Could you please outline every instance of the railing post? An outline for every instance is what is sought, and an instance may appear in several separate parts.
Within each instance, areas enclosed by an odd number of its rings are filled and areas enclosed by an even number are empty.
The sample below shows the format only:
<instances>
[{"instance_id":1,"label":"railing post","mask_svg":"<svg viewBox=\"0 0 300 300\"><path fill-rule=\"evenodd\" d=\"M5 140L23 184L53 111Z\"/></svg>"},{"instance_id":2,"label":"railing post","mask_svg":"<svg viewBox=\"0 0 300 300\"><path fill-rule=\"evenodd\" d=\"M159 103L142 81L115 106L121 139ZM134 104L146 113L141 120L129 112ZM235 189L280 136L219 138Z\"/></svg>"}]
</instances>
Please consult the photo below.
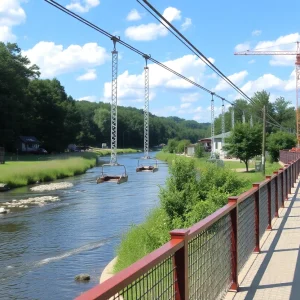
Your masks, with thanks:
<instances>
[{"instance_id":1,"label":"railing post","mask_svg":"<svg viewBox=\"0 0 300 300\"><path fill-rule=\"evenodd\" d=\"M267 230L272 230L272 217L271 212L272 214L271 207L271 177L273 176L268 176L270 175L266 176L266 180L267 179L270 181L267 184L267 192L268 208L268 223Z\"/></svg>"},{"instance_id":2,"label":"railing post","mask_svg":"<svg viewBox=\"0 0 300 300\"><path fill-rule=\"evenodd\" d=\"M273 174L278 175L272 180L275 180L275 217L278 218L279 203L279 199L277 198L279 198L278 187L278 181L279 173L278 171L274 171Z\"/></svg>"},{"instance_id":3,"label":"railing post","mask_svg":"<svg viewBox=\"0 0 300 300\"><path fill-rule=\"evenodd\" d=\"M281 208L284 208L284 197L285 197L283 189L284 183L284 175L283 177L284 168L283 168L278 169L282 172L280 173L281 179Z\"/></svg>"},{"instance_id":4,"label":"railing post","mask_svg":"<svg viewBox=\"0 0 300 300\"><path fill-rule=\"evenodd\" d=\"M174 272L175 292L175 300L180 300L189 299L188 272L188 236L189 230L181 229L176 229L170 232L171 240L181 240L184 242L184 246L175 252L173 261L174 267Z\"/></svg>"},{"instance_id":5,"label":"railing post","mask_svg":"<svg viewBox=\"0 0 300 300\"><path fill-rule=\"evenodd\" d=\"M238 197L229 197L228 199L228 203L235 203L236 207L230 211L231 227L231 280L231 285L229 290L232 291L237 292L239 287L238 280L238 245L237 247L238 243L237 244L238 238L238 205L237 200L238 202Z\"/></svg>"},{"instance_id":6,"label":"railing post","mask_svg":"<svg viewBox=\"0 0 300 300\"><path fill-rule=\"evenodd\" d=\"M260 249L259 234L259 199L260 185L259 183L255 183L254 182L253 187L257 188L257 190L254 195L255 197L255 244L254 253L260 253Z\"/></svg>"},{"instance_id":7,"label":"railing post","mask_svg":"<svg viewBox=\"0 0 300 300\"><path fill-rule=\"evenodd\" d=\"M286 194L284 196L285 201L288 200L288 178L287 174L288 170L288 164L285 164L284 166L285 180L285 184Z\"/></svg>"}]
</instances>

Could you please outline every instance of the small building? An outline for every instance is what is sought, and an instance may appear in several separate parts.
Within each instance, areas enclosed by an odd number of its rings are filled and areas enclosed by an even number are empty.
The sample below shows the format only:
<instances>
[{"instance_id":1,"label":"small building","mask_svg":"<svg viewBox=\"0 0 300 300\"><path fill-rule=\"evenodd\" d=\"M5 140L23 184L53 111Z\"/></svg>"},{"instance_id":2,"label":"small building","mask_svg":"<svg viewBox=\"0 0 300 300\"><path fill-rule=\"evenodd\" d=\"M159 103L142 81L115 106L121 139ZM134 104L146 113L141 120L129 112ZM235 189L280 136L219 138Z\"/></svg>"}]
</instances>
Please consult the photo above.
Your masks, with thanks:
<instances>
[{"instance_id":1,"label":"small building","mask_svg":"<svg viewBox=\"0 0 300 300\"><path fill-rule=\"evenodd\" d=\"M194 156L195 154L195 147L198 145L196 144L191 144L185 147L185 149L184 154L188 156Z\"/></svg>"},{"instance_id":2,"label":"small building","mask_svg":"<svg viewBox=\"0 0 300 300\"><path fill-rule=\"evenodd\" d=\"M199 141L197 142L203 146L205 151L208 152L212 151L211 150L211 139L209 138L206 138L198 140Z\"/></svg>"},{"instance_id":3,"label":"small building","mask_svg":"<svg viewBox=\"0 0 300 300\"><path fill-rule=\"evenodd\" d=\"M36 152L39 148L40 146L40 142L33 136L19 136L18 140L17 141L17 149L21 152L28 153L32 152Z\"/></svg>"},{"instance_id":4,"label":"small building","mask_svg":"<svg viewBox=\"0 0 300 300\"><path fill-rule=\"evenodd\" d=\"M212 146L212 137L207 138L199 140L198 142L204 145L205 150L207 151L206 149L210 149L208 151L212 151L210 150L213 149L213 151L218 153L221 155L219 156L224 158L225 154L226 155L225 151L223 151L223 145L222 140L223 138L223 134L218 134L220 135L216 135L213 137L214 143ZM224 135L224 137L225 139L229 137L231 133L232 132L226 132Z\"/></svg>"}]
</instances>

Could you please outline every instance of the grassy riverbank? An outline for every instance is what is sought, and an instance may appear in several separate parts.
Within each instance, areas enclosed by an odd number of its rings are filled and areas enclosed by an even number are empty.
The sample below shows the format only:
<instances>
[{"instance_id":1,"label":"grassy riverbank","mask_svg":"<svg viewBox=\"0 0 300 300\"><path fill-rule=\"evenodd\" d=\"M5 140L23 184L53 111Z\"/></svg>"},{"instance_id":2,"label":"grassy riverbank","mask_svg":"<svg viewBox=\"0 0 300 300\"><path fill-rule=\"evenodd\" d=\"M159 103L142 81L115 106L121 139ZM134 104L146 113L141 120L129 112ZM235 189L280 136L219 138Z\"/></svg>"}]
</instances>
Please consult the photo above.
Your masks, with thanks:
<instances>
[{"instance_id":1,"label":"grassy riverbank","mask_svg":"<svg viewBox=\"0 0 300 300\"><path fill-rule=\"evenodd\" d=\"M263 181L265 178L261 172L255 172L254 167L255 169L255 163L249 163L249 172L245 172L245 164L238 161L224 161L225 167L226 167L237 172L238 176L247 181L246 189L251 188L253 183ZM157 159L165 161L170 163L174 160L177 155L161 151L156 155ZM266 175L272 175L273 172L278 170L282 166L278 163L272 163L266 162ZM205 167L207 159L206 157L204 158L193 158L196 168L200 170ZM180 156L190 161L191 157Z\"/></svg>"},{"instance_id":2,"label":"grassy riverbank","mask_svg":"<svg viewBox=\"0 0 300 300\"><path fill-rule=\"evenodd\" d=\"M95 166L96 164L97 154L90 152L85 152L83 153L74 153L59 155L48 155L41 157L31 155L25 156L19 156L19 161L11 161L7 160L5 164L0 165L0 182L8 184L12 188L29 185L38 181L43 182L59 179L76 175L82 174L87 170Z\"/></svg>"},{"instance_id":3,"label":"grassy riverbank","mask_svg":"<svg viewBox=\"0 0 300 300\"><path fill-rule=\"evenodd\" d=\"M95 167L97 156L110 156L110 149L93 148L92 151L86 152L66 153L55 155L24 155L6 154L6 163L0 166L0 183L4 183L9 185L12 188L24 186L34 183L38 181L43 182L51 181L62 178L69 177L85 173L90 168ZM141 151L129 148L127 149L118 149L118 154L136 153Z\"/></svg>"}]
</instances>

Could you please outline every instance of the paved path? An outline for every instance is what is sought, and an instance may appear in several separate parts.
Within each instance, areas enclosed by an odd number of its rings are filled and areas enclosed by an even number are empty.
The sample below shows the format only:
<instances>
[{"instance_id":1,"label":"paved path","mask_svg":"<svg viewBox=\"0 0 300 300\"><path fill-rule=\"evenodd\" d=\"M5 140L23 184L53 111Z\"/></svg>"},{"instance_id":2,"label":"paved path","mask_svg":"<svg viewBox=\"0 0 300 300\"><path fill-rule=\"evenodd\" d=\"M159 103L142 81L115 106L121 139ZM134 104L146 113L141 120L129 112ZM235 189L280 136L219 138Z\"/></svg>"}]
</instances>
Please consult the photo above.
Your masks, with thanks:
<instances>
[{"instance_id":1,"label":"paved path","mask_svg":"<svg viewBox=\"0 0 300 300\"><path fill-rule=\"evenodd\" d=\"M240 289L238 293L228 293L225 299L242 300L300 300L300 257L299 252L300 248L300 185L298 181L296 189L291 189L294 194L290 195L289 200L285 202L285 208L279 211L279 218L273 220L273 227L272 231L266 232L261 241L261 254L253 254L242 271L239 277Z\"/></svg>"}]
</instances>

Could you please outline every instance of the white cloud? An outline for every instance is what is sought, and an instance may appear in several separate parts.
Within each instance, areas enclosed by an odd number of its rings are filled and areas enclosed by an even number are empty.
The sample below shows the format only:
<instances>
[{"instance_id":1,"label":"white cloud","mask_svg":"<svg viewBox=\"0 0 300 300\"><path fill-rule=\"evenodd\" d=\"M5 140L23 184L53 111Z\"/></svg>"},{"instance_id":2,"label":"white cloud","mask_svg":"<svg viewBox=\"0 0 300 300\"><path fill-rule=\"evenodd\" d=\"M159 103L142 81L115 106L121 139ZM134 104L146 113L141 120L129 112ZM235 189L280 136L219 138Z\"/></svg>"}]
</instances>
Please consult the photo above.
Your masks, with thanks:
<instances>
[{"instance_id":1,"label":"white cloud","mask_svg":"<svg viewBox=\"0 0 300 300\"><path fill-rule=\"evenodd\" d=\"M0 26L0 41L7 42L15 42L17 38L12 32L11 28L7 26Z\"/></svg>"},{"instance_id":2,"label":"white cloud","mask_svg":"<svg viewBox=\"0 0 300 300\"><path fill-rule=\"evenodd\" d=\"M235 50L236 52L240 52L245 51L250 49L250 43L248 42L244 42L246 43L242 43L235 46Z\"/></svg>"},{"instance_id":3,"label":"white cloud","mask_svg":"<svg viewBox=\"0 0 300 300\"><path fill-rule=\"evenodd\" d=\"M248 72L245 70L237 73L235 73L227 77L235 84L238 85L242 83L247 75L248 75ZM221 91L230 89L231 87L228 83L221 79L220 79L218 84L217 85L215 89L217 91Z\"/></svg>"},{"instance_id":4,"label":"white cloud","mask_svg":"<svg viewBox=\"0 0 300 300\"><path fill-rule=\"evenodd\" d=\"M91 9L98 6L100 4L100 0L71 0L71 3L67 5L66 6L67 9L75 11L75 12L84 13L88 12Z\"/></svg>"},{"instance_id":5,"label":"white cloud","mask_svg":"<svg viewBox=\"0 0 300 300\"><path fill-rule=\"evenodd\" d=\"M150 79L150 91L156 88L177 89L182 89L190 91L194 86L187 82L157 65L153 64L149 64ZM118 76L118 98L123 99L128 99L132 100L137 99L143 99L144 95L144 72L137 74L129 74L129 70L127 70ZM206 69L206 65L194 55L186 55L177 59L164 62L162 63L167 66L191 79L201 83L204 77L204 73ZM111 94L111 82L106 82L104 85L104 98L110 98ZM190 102L195 101L191 98L198 96L194 95L190 97ZM210 59L213 63L214 59L210 58ZM155 97L154 93L151 97Z\"/></svg>"},{"instance_id":6,"label":"white cloud","mask_svg":"<svg viewBox=\"0 0 300 300\"><path fill-rule=\"evenodd\" d=\"M136 26L132 26L128 27L125 31L125 35L130 39L132 40L143 41L147 41L154 40L160 37L166 36L168 34L168 30L161 24L153 23L149 23L147 24L143 24ZM181 18L181 11L176 8L173 7L169 7L164 10L163 15L169 22L171 22L175 20L180 20Z\"/></svg>"},{"instance_id":7,"label":"white cloud","mask_svg":"<svg viewBox=\"0 0 300 300\"><path fill-rule=\"evenodd\" d=\"M104 64L109 57L105 49L96 43L87 43L82 46L78 45L71 45L67 48L64 49L63 45L57 45L53 42L48 42L42 41L35 45L33 48L23 52L30 60L33 63L37 64L40 68L42 78L51 78L61 74L97 66Z\"/></svg>"},{"instance_id":8,"label":"white cloud","mask_svg":"<svg viewBox=\"0 0 300 300\"><path fill-rule=\"evenodd\" d=\"M265 74L257 79L252 81L248 81L241 89L247 94L251 97L255 92L260 91L264 89L268 91L273 91L275 90L283 92L290 91L294 91L295 89L295 80L296 82L295 73L295 69L290 75L288 79L287 80L283 80L279 78L272 74Z\"/></svg>"},{"instance_id":9,"label":"white cloud","mask_svg":"<svg viewBox=\"0 0 300 300\"><path fill-rule=\"evenodd\" d=\"M253 59L251 60L247 63L251 64L255 63L255 60Z\"/></svg>"},{"instance_id":10,"label":"white cloud","mask_svg":"<svg viewBox=\"0 0 300 300\"><path fill-rule=\"evenodd\" d=\"M181 29L184 31L189 28L192 24L192 22L191 18L185 18L185 20L181 25Z\"/></svg>"},{"instance_id":11,"label":"white cloud","mask_svg":"<svg viewBox=\"0 0 300 300\"><path fill-rule=\"evenodd\" d=\"M24 2L21 0L1 0L0 3L0 41L7 42L14 42L17 38L12 32L12 27L18 25L26 21L26 15L24 10L21 6L21 2Z\"/></svg>"},{"instance_id":12,"label":"white cloud","mask_svg":"<svg viewBox=\"0 0 300 300\"><path fill-rule=\"evenodd\" d=\"M262 31L260 30L255 30L253 31L252 32L252 36L257 36L261 35Z\"/></svg>"},{"instance_id":13,"label":"white cloud","mask_svg":"<svg viewBox=\"0 0 300 300\"><path fill-rule=\"evenodd\" d=\"M189 108L191 105L191 103L187 102L186 103L182 103L180 106L180 108L184 108L182 109Z\"/></svg>"},{"instance_id":14,"label":"white cloud","mask_svg":"<svg viewBox=\"0 0 300 300\"><path fill-rule=\"evenodd\" d=\"M78 79L75 80L79 81L83 81L94 80L97 78L96 69L89 69L86 73L76 78Z\"/></svg>"},{"instance_id":15,"label":"white cloud","mask_svg":"<svg viewBox=\"0 0 300 300\"><path fill-rule=\"evenodd\" d=\"M100 99L96 96L84 96L86 97L82 97L77 100L81 101L85 101L94 102L98 102L99 100Z\"/></svg>"},{"instance_id":16,"label":"white cloud","mask_svg":"<svg viewBox=\"0 0 300 300\"><path fill-rule=\"evenodd\" d=\"M181 102L196 102L199 98L200 97L199 93L189 93L191 94L186 94L181 97Z\"/></svg>"},{"instance_id":17,"label":"white cloud","mask_svg":"<svg viewBox=\"0 0 300 300\"><path fill-rule=\"evenodd\" d=\"M129 21L134 21L139 20L141 19L141 15L140 14L136 9L132 9L127 16L126 20Z\"/></svg>"}]
</instances>

